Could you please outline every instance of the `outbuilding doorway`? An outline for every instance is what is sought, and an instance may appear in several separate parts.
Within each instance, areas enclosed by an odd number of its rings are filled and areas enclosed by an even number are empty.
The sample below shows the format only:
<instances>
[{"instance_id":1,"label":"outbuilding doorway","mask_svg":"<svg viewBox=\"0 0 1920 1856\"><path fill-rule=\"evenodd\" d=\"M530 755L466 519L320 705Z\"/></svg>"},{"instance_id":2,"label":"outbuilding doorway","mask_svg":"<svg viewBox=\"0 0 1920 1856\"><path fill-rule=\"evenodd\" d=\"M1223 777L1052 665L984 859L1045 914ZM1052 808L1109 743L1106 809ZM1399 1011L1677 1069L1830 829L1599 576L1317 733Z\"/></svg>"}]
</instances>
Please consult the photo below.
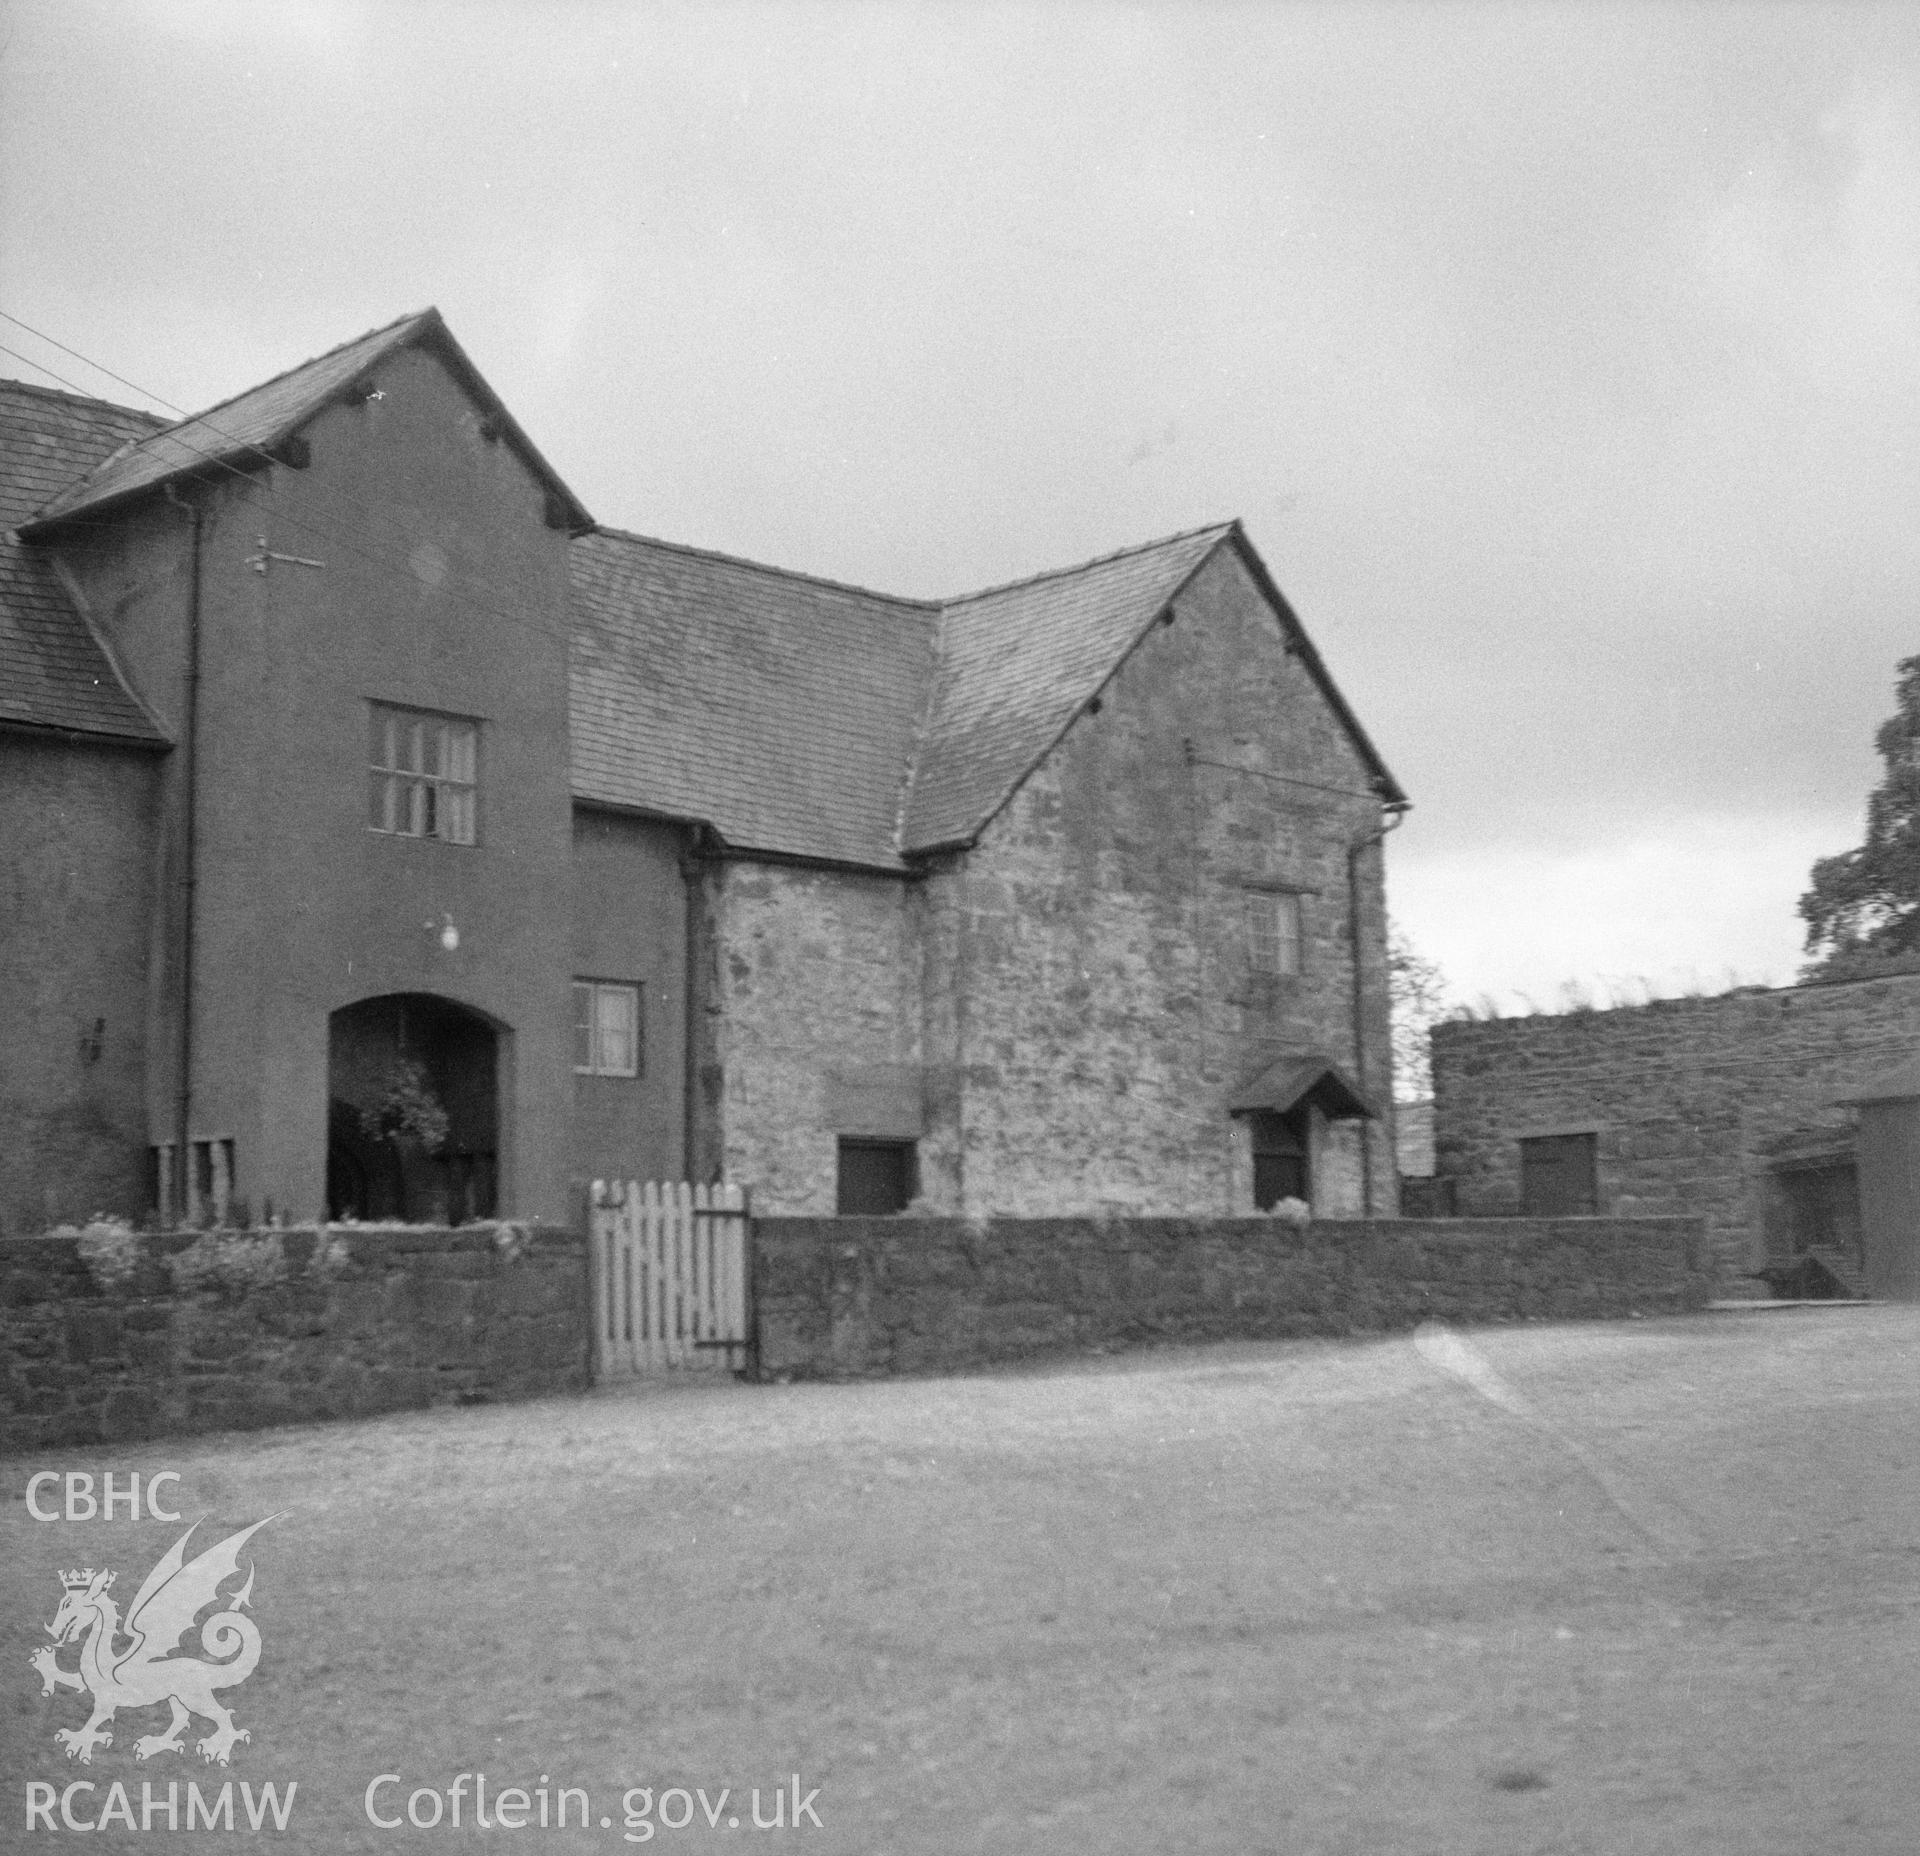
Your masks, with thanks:
<instances>
[{"instance_id":1,"label":"outbuilding doorway","mask_svg":"<svg viewBox=\"0 0 1920 1856\"><path fill-rule=\"evenodd\" d=\"M1305 1109L1283 1114L1268 1109L1250 1112L1254 1204L1256 1211L1267 1212L1285 1198L1311 1203L1310 1142Z\"/></svg>"},{"instance_id":2,"label":"outbuilding doorway","mask_svg":"<svg viewBox=\"0 0 1920 1856\"><path fill-rule=\"evenodd\" d=\"M492 1020L436 994L404 993L371 998L332 1013L329 1020L327 1211L332 1219L458 1224L491 1217L498 1211L499 1095L499 1032Z\"/></svg>"}]
</instances>

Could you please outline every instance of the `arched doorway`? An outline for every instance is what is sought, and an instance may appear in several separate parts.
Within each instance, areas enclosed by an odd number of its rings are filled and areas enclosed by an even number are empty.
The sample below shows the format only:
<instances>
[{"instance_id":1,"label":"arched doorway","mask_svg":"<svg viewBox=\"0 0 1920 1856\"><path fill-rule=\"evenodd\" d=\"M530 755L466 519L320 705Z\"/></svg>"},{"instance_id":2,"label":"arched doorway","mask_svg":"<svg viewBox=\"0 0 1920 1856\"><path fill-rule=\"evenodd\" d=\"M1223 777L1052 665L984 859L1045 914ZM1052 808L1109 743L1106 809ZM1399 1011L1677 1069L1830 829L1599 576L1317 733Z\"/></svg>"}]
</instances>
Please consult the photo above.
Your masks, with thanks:
<instances>
[{"instance_id":1,"label":"arched doorway","mask_svg":"<svg viewBox=\"0 0 1920 1856\"><path fill-rule=\"evenodd\" d=\"M456 1224L493 1216L498 1208L499 1033L482 1014L432 994L383 995L336 1011L329 1018L328 1210L331 1218Z\"/></svg>"}]
</instances>

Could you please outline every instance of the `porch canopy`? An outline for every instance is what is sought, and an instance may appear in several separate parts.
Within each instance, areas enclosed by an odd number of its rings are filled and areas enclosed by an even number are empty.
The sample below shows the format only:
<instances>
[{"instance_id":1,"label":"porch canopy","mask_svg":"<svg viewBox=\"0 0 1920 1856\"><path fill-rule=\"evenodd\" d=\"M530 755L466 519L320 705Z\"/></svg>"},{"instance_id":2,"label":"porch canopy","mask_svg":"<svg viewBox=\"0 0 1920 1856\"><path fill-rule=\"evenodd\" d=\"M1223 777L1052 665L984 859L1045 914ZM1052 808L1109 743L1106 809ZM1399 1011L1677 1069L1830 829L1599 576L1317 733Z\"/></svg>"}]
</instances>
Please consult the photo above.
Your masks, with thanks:
<instances>
[{"instance_id":1,"label":"porch canopy","mask_svg":"<svg viewBox=\"0 0 1920 1856\"><path fill-rule=\"evenodd\" d=\"M1232 1094L1228 1112L1235 1115L1261 1111L1285 1114L1303 1105L1315 1106L1330 1119L1379 1119L1379 1112L1359 1086L1331 1060L1320 1054L1283 1055L1255 1073Z\"/></svg>"}]
</instances>

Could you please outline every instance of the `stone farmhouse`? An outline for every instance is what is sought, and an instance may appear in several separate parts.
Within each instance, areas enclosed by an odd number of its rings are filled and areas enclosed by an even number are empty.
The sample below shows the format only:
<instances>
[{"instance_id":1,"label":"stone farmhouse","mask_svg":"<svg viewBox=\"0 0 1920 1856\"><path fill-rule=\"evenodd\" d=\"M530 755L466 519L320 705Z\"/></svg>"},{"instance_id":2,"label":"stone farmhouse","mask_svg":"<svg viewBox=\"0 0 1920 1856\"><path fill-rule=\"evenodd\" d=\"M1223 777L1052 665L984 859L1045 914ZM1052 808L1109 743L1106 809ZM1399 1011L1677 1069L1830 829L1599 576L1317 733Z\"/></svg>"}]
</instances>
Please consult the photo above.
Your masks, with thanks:
<instances>
[{"instance_id":1,"label":"stone farmhouse","mask_svg":"<svg viewBox=\"0 0 1920 1856\"><path fill-rule=\"evenodd\" d=\"M591 1178L738 1179L765 1211L1238 1213L1293 1195L1334 1216L1395 1210L1381 838L1407 802L1239 525L1231 521L962 599L899 599L597 526L431 311L401 319L181 423L24 383L0 388L0 1228L17 1233L100 1213L185 1218L575 1218Z\"/></svg>"},{"instance_id":2,"label":"stone farmhouse","mask_svg":"<svg viewBox=\"0 0 1920 1856\"><path fill-rule=\"evenodd\" d=\"M1436 1172L1449 1209L1461 1215L1703 1216L1723 1290L1772 1284L1794 1293L1920 1296L1920 972L1653 1002L1639 1007L1439 1024L1433 1030Z\"/></svg>"}]
</instances>

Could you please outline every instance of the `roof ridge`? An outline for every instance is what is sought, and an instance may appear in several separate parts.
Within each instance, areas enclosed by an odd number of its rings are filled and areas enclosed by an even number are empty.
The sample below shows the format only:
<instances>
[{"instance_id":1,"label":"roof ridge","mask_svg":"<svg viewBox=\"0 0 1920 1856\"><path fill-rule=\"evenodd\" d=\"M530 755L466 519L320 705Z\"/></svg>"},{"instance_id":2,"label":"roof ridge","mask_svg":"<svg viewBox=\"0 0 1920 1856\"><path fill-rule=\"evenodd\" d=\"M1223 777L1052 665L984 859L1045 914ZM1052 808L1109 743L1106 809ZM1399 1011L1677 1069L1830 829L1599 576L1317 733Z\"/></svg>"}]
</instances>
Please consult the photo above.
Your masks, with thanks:
<instances>
[{"instance_id":1,"label":"roof ridge","mask_svg":"<svg viewBox=\"0 0 1920 1856\"><path fill-rule=\"evenodd\" d=\"M37 396L133 416L152 421L157 429L164 429L171 422L166 415L150 412L145 409L60 388L51 387L10 377L0 377L0 388L11 388Z\"/></svg>"},{"instance_id":2,"label":"roof ridge","mask_svg":"<svg viewBox=\"0 0 1920 1856\"><path fill-rule=\"evenodd\" d=\"M1238 525L1238 518L1229 518L1126 547L1119 548L1065 567L1041 571L936 602L944 609L962 605L994 595L1045 582L1060 579L1123 559L1210 534L1226 535Z\"/></svg>"},{"instance_id":3,"label":"roof ridge","mask_svg":"<svg viewBox=\"0 0 1920 1856\"><path fill-rule=\"evenodd\" d=\"M895 606L903 606L938 613L947 602L886 593L874 588L754 560L720 550L667 540L598 522L581 540L599 535L736 566L781 578L857 595Z\"/></svg>"}]
</instances>

